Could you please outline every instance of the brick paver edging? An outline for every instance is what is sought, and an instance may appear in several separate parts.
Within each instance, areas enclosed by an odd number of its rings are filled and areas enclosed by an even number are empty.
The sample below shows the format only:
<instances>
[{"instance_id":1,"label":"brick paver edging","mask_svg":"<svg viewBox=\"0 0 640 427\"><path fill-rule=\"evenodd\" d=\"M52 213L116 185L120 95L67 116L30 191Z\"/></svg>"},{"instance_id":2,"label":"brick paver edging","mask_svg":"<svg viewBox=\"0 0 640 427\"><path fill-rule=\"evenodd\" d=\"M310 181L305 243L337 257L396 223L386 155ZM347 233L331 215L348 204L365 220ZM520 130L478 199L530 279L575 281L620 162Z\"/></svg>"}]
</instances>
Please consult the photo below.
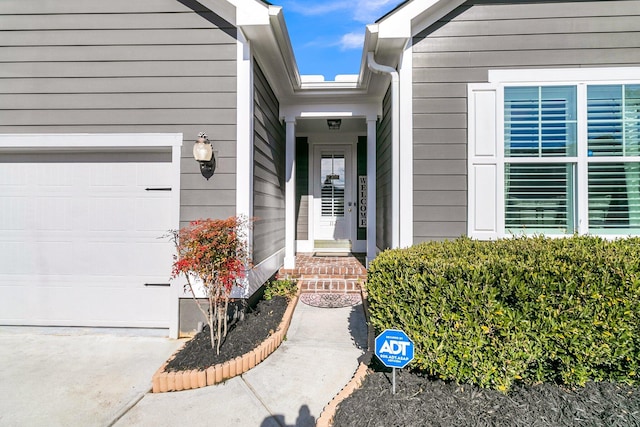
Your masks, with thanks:
<instances>
[{"instance_id":1,"label":"brick paver edging","mask_svg":"<svg viewBox=\"0 0 640 427\"><path fill-rule=\"evenodd\" d=\"M191 370L175 372L166 372L165 368L169 361L179 352L182 347L175 352L158 370L152 377L152 393L158 393L194 389L217 384L244 373L248 371L263 361L280 346L285 337L300 294L300 288L296 295L289 303L282 320L275 332L253 350L232 360L212 366L204 370Z\"/></svg>"},{"instance_id":2,"label":"brick paver edging","mask_svg":"<svg viewBox=\"0 0 640 427\"><path fill-rule=\"evenodd\" d=\"M316 423L316 427L331 427L339 404L347 398L356 390L361 386L369 370L368 366L371 360L373 353L375 337L373 328L369 327L370 323L370 317L366 289L361 291L362 297L362 303L368 328L367 341L367 348L357 369L349 382L342 389L324 408Z\"/></svg>"}]
</instances>

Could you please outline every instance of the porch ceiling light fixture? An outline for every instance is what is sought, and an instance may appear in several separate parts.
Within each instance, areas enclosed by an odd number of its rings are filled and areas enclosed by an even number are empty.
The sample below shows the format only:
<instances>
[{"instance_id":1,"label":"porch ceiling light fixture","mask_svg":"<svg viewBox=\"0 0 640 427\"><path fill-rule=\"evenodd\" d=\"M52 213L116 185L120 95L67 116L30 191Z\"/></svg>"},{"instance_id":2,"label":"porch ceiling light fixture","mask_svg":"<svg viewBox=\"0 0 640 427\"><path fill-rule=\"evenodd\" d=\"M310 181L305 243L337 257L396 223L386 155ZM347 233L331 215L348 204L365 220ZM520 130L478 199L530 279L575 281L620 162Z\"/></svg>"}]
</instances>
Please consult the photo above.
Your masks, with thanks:
<instances>
[{"instance_id":1,"label":"porch ceiling light fixture","mask_svg":"<svg viewBox=\"0 0 640 427\"><path fill-rule=\"evenodd\" d=\"M194 159L199 162L201 174L208 180L213 176L216 167L216 163L211 144L206 133L200 132L194 144L193 151Z\"/></svg>"},{"instance_id":2,"label":"porch ceiling light fixture","mask_svg":"<svg viewBox=\"0 0 640 427\"><path fill-rule=\"evenodd\" d=\"M341 119L327 119L327 124L330 130L339 130L341 126Z\"/></svg>"}]
</instances>

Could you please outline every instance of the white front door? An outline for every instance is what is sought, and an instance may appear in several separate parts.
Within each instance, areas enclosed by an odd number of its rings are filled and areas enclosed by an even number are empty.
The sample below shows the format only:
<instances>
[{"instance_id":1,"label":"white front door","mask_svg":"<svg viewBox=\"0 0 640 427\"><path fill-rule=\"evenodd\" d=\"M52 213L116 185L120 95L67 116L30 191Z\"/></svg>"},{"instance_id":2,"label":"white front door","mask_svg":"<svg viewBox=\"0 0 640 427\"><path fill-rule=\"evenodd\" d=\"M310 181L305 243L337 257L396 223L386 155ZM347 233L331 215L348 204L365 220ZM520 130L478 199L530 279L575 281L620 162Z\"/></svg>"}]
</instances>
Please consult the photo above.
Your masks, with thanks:
<instances>
[{"instance_id":1,"label":"white front door","mask_svg":"<svg viewBox=\"0 0 640 427\"><path fill-rule=\"evenodd\" d=\"M314 187L314 238L316 242L321 241L327 242L334 241L336 248L349 248L352 240L352 183L351 145L317 145L314 149L314 172L313 177Z\"/></svg>"}]
</instances>

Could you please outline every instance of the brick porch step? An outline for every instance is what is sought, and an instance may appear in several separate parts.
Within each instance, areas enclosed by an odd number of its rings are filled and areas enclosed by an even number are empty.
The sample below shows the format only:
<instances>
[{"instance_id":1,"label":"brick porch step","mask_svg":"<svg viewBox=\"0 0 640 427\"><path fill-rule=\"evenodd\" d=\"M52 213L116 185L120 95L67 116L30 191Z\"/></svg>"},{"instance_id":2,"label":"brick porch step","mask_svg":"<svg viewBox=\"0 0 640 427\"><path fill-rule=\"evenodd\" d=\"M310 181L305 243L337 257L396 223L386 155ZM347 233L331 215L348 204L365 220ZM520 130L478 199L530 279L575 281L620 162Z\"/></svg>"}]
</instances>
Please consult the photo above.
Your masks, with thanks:
<instances>
[{"instance_id":1,"label":"brick porch step","mask_svg":"<svg viewBox=\"0 0 640 427\"><path fill-rule=\"evenodd\" d=\"M357 279L366 280L367 276L365 271L365 274L359 273L336 271L329 271L325 273L313 271L294 271L281 269L279 273L280 276L285 276L293 279L300 280L327 279L341 279L345 280L352 279Z\"/></svg>"},{"instance_id":2,"label":"brick porch step","mask_svg":"<svg viewBox=\"0 0 640 427\"><path fill-rule=\"evenodd\" d=\"M318 279L302 279L297 282L301 285L301 289L303 293L360 293L362 279L332 279L320 278Z\"/></svg>"},{"instance_id":3,"label":"brick porch step","mask_svg":"<svg viewBox=\"0 0 640 427\"><path fill-rule=\"evenodd\" d=\"M297 254L294 269L281 269L278 274L279 277L286 277L297 280L301 286L302 292L319 293L329 293L360 292L361 284L365 282L367 277L366 269L360 260L355 256L314 256L311 254Z\"/></svg>"}]
</instances>

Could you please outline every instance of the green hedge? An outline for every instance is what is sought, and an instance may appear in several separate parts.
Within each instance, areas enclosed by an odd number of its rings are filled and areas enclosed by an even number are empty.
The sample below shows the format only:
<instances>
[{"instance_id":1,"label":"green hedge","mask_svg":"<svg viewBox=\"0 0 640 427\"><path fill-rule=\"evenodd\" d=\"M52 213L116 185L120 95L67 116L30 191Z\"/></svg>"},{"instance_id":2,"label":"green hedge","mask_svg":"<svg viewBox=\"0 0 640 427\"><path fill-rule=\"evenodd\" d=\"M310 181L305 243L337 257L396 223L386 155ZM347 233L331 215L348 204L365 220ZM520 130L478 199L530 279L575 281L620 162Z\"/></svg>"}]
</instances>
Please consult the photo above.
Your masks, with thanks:
<instances>
[{"instance_id":1,"label":"green hedge","mask_svg":"<svg viewBox=\"0 0 640 427\"><path fill-rule=\"evenodd\" d=\"M640 237L610 241L590 236L576 236L571 238L522 237L489 242L461 238L454 241L424 243L407 249L383 251L369 266L367 287L373 327L378 331L388 328L403 329L416 343L415 359L410 366L443 379L506 391L515 380L526 383L555 382L571 385L604 380L635 383L640 365Z\"/></svg>"}]
</instances>

